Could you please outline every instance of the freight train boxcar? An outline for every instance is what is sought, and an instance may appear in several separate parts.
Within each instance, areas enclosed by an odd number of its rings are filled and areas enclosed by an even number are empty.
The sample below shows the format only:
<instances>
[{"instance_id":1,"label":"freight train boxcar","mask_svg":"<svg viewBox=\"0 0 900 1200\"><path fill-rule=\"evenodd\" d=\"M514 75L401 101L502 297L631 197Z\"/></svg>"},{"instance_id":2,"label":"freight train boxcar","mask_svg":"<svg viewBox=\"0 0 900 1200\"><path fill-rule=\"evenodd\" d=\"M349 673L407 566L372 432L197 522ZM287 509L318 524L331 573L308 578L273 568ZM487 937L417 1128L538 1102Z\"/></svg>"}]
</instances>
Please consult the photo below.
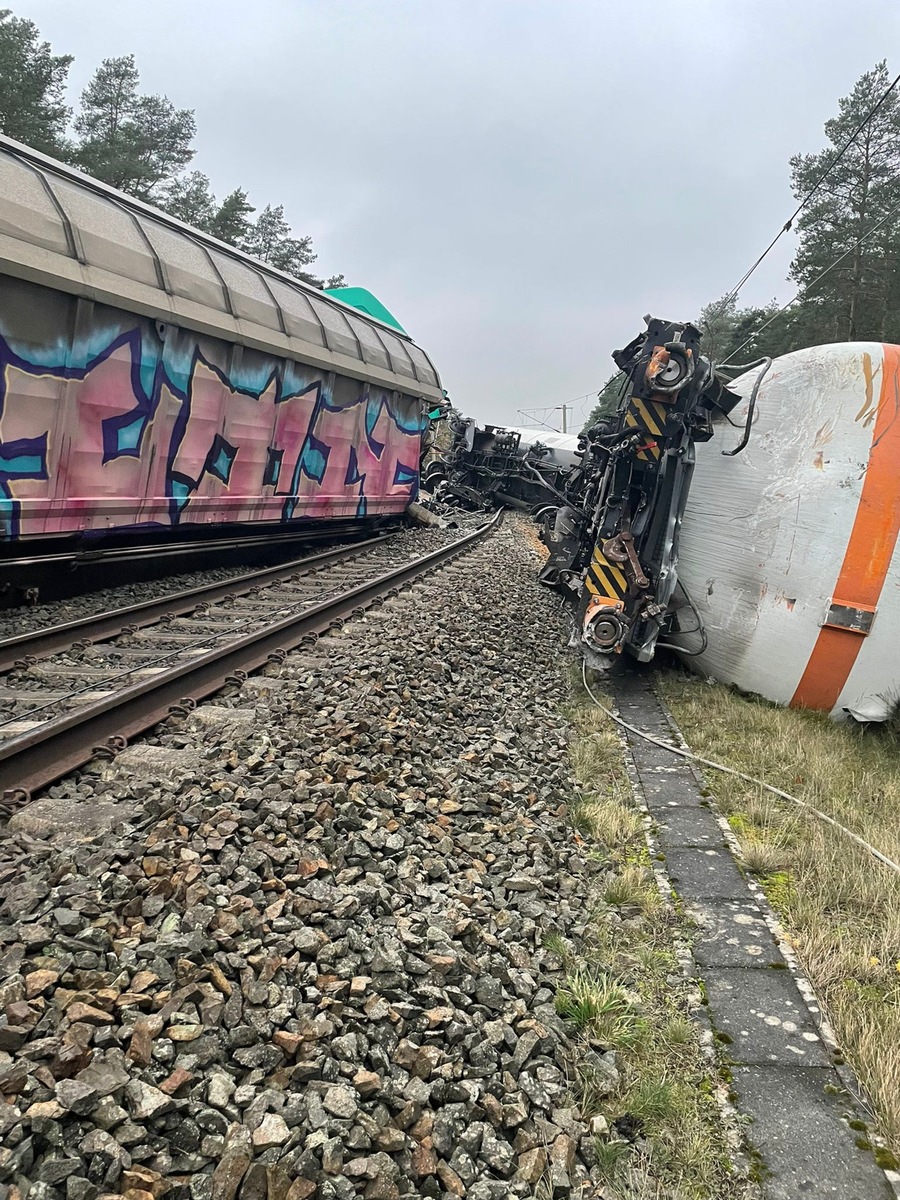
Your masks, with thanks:
<instances>
[{"instance_id":1,"label":"freight train boxcar","mask_svg":"<svg viewBox=\"0 0 900 1200\"><path fill-rule=\"evenodd\" d=\"M7 553L36 543L45 550L124 531L144 537L228 526L235 530L314 522L359 523L403 511L416 493L426 403L441 399L440 381L427 355L405 334L59 163L0 137L0 538Z\"/></svg>"}]
</instances>

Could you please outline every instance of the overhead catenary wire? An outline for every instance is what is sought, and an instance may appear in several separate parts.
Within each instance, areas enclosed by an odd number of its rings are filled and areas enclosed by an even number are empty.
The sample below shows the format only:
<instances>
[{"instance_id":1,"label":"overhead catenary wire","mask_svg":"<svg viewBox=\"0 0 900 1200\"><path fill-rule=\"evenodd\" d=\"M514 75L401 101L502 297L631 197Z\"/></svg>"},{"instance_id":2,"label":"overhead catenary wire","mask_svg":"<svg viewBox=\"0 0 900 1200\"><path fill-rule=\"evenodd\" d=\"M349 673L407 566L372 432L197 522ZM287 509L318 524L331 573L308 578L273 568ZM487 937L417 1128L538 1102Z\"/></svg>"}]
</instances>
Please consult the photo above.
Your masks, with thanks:
<instances>
[{"instance_id":1,"label":"overhead catenary wire","mask_svg":"<svg viewBox=\"0 0 900 1200\"><path fill-rule=\"evenodd\" d=\"M554 432L561 432L541 417L535 414L540 413L549 413L570 406L574 407L576 403L581 402L579 406L579 415L583 416L588 401L595 396L599 396L601 389L595 391L591 390L556 404L551 404L540 406L525 410L517 408L517 413L524 418L532 420L538 424Z\"/></svg>"},{"instance_id":2,"label":"overhead catenary wire","mask_svg":"<svg viewBox=\"0 0 900 1200\"><path fill-rule=\"evenodd\" d=\"M900 866L847 827L811 804L757 778L726 765L710 760L667 742L629 723L600 701L588 683L586 662L582 659L582 680L587 693L595 705L616 723L633 734L669 752L707 767L736 777L746 782L756 785L773 794L796 805L814 815L852 840L893 872L900 876Z\"/></svg>"},{"instance_id":3,"label":"overhead catenary wire","mask_svg":"<svg viewBox=\"0 0 900 1200\"><path fill-rule=\"evenodd\" d=\"M730 300L736 297L743 286L768 255L784 234L790 231L795 220L810 202L833 169L841 160L854 143L857 137L874 117L900 82L899 72L873 107L863 118L840 148L808 192L804 195L791 215L768 245L733 287L721 300L719 306L722 311Z\"/></svg>"},{"instance_id":4,"label":"overhead catenary wire","mask_svg":"<svg viewBox=\"0 0 900 1200\"><path fill-rule=\"evenodd\" d=\"M803 196L790 216L763 251L728 292L720 300L715 314L723 312L729 301L736 297L742 288L785 233L791 230L794 222L814 197L830 174L854 143L859 135L880 110L900 83L900 73L898 73L873 106L865 115L838 150L809 190ZM840 261L857 246L854 246L777 311L733 353L737 354L747 345L788 307L799 299ZM858 245L878 227L877 225L855 245ZM584 398L584 395L563 403L569 404ZM892 216L896 209L888 214L879 225ZM548 410L558 406L548 406Z\"/></svg>"},{"instance_id":5,"label":"overhead catenary wire","mask_svg":"<svg viewBox=\"0 0 900 1200\"><path fill-rule=\"evenodd\" d=\"M555 433L559 433L560 431L556 429L545 421L537 417L532 418L540 425ZM525 410L517 410L518 414L524 418L528 415Z\"/></svg>"},{"instance_id":6,"label":"overhead catenary wire","mask_svg":"<svg viewBox=\"0 0 900 1200\"><path fill-rule=\"evenodd\" d=\"M900 211L900 203L894 206L874 225L852 245L834 260L808 284L803 287L789 300L774 312L768 319L731 353L730 357L736 356L749 345L774 321L787 309L799 300L807 296L815 286L847 257L852 253L893 216ZM723 368L729 364L722 364Z\"/></svg>"}]
</instances>

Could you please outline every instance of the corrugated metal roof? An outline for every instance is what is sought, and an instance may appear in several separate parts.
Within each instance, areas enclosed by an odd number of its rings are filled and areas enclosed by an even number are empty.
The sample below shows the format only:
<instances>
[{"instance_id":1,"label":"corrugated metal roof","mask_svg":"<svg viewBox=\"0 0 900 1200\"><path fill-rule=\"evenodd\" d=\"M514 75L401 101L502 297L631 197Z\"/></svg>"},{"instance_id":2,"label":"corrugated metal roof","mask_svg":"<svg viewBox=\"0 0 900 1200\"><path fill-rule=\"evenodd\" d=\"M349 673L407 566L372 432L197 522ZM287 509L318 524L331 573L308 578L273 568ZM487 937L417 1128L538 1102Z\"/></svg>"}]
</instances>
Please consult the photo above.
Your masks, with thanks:
<instances>
[{"instance_id":1,"label":"corrugated metal roof","mask_svg":"<svg viewBox=\"0 0 900 1200\"><path fill-rule=\"evenodd\" d=\"M6 273L245 345L403 391L438 398L441 394L439 377L428 356L403 333L226 244L69 167L0 135L0 266Z\"/></svg>"}]
</instances>

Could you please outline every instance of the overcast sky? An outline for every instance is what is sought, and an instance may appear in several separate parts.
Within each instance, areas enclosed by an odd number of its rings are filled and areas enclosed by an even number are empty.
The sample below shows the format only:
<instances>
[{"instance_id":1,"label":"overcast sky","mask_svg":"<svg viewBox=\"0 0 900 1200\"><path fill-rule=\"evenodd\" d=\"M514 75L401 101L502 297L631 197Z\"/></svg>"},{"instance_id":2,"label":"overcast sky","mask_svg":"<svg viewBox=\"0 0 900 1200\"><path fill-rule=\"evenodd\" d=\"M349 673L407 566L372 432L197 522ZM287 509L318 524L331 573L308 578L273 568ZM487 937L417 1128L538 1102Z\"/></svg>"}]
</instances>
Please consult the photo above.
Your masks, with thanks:
<instances>
[{"instance_id":1,"label":"overcast sky","mask_svg":"<svg viewBox=\"0 0 900 1200\"><path fill-rule=\"evenodd\" d=\"M31 17L57 52L74 53L73 100L102 58L135 52L145 91L166 93L178 106L197 110L197 167L209 175L218 196L244 185L256 206L282 202L296 232L313 234L320 274L339 272L375 293L433 358L456 405L481 420L518 424L517 410L574 402L577 424L613 368L608 354L641 330L643 313L684 320L731 287L792 211L788 156L823 148L822 126L859 75L884 56L899 69L900 7L895 0L684 0L678 5L622 0L155 0L153 4L107 0L8 0L17 15ZM744 289L742 303L788 298L791 237Z\"/></svg>"}]
</instances>

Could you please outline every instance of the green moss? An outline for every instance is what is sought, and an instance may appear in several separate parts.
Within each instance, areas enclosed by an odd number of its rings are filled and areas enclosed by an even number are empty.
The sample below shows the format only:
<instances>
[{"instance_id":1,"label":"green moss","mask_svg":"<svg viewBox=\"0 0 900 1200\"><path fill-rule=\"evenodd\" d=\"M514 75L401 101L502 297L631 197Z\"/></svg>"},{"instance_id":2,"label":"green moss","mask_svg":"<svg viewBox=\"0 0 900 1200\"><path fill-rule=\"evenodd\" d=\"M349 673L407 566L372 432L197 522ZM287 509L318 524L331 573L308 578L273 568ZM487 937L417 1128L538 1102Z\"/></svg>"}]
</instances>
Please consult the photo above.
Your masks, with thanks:
<instances>
[{"instance_id":1,"label":"green moss","mask_svg":"<svg viewBox=\"0 0 900 1200\"><path fill-rule=\"evenodd\" d=\"M738 812L734 812L728 815L727 820L730 827L738 834L745 834L754 829L753 823L742 813Z\"/></svg>"},{"instance_id":2,"label":"green moss","mask_svg":"<svg viewBox=\"0 0 900 1200\"><path fill-rule=\"evenodd\" d=\"M855 1138L855 1143L858 1148L862 1150L872 1150L872 1143L867 1139L863 1137Z\"/></svg>"},{"instance_id":3,"label":"green moss","mask_svg":"<svg viewBox=\"0 0 900 1200\"><path fill-rule=\"evenodd\" d=\"M786 963L782 961L775 961L768 964L769 969L778 970L787 970L788 968Z\"/></svg>"},{"instance_id":4,"label":"green moss","mask_svg":"<svg viewBox=\"0 0 900 1200\"><path fill-rule=\"evenodd\" d=\"M773 871L764 876L762 883L768 897L773 906L782 914L787 910L796 897L796 893L793 878L788 871Z\"/></svg>"},{"instance_id":5,"label":"green moss","mask_svg":"<svg viewBox=\"0 0 900 1200\"><path fill-rule=\"evenodd\" d=\"M769 1174L768 1168L759 1151L752 1145L748 1147L749 1165L748 1175L751 1182L759 1184L764 1183Z\"/></svg>"},{"instance_id":6,"label":"green moss","mask_svg":"<svg viewBox=\"0 0 900 1200\"><path fill-rule=\"evenodd\" d=\"M851 1119L848 1123L850 1128L855 1131L862 1132L867 1132L867 1127L866 1123L858 1119Z\"/></svg>"},{"instance_id":7,"label":"green moss","mask_svg":"<svg viewBox=\"0 0 900 1200\"><path fill-rule=\"evenodd\" d=\"M900 1161L889 1149L882 1147L875 1148L875 1160L877 1165L885 1170L900 1171Z\"/></svg>"}]
</instances>

